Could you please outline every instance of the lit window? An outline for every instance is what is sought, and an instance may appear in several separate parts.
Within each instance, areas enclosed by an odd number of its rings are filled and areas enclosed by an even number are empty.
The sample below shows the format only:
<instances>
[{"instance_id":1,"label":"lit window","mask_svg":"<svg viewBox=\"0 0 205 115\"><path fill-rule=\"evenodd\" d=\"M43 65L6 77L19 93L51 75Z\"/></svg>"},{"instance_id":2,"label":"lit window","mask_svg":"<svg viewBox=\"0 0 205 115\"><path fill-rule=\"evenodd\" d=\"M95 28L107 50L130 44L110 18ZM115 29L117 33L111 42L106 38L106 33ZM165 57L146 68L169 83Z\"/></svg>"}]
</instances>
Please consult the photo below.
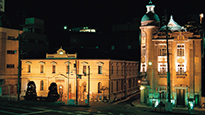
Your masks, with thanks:
<instances>
[{"instance_id":1,"label":"lit window","mask_svg":"<svg viewBox=\"0 0 205 115\"><path fill-rule=\"evenodd\" d=\"M86 75L86 66L84 64L83 69L83 73L85 77Z\"/></svg>"},{"instance_id":2,"label":"lit window","mask_svg":"<svg viewBox=\"0 0 205 115\"><path fill-rule=\"evenodd\" d=\"M44 90L44 83L42 79L40 82L40 89L41 91Z\"/></svg>"},{"instance_id":3,"label":"lit window","mask_svg":"<svg viewBox=\"0 0 205 115\"><path fill-rule=\"evenodd\" d=\"M56 66L54 65L52 65L52 73L55 73L56 72L55 68L56 70Z\"/></svg>"},{"instance_id":4,"label":"lit window","mask_svg":"<svg viewBox=\"0 0 205 115\"><path fill-rule=\"evenodd\" d=\"M177 74L180 75L181 75L185 74L184 69L184 65L183 64L179 64L177 70L178 70Z\"/></svg>"},{"instance_id":5,"label":"lit window","mask_svg":"<svg viewBox=\"0 0 205 115\"><path fill-rule=\"evenodd\" d=\"M101 91L102 83L100 82L98 82L98 93L103 93Z\"/></svg>"},{"instance_id":6,"label":"lit window","mask_svg":"<svg viewBox=\"0 0 205 115\"><path fill-rule=\"evenodd\" d=\"M163 45L159 46L159 52L158 56L166 56L167 54L167 52L166 45Z\"/></svg>"},{"instance_id":7,"label":"lit window","mask_svg":"<svg viewBox=\"0 0 205 115\"><path fill-rule=\"evenodd\" d=\"M44 65L40 65L40 73L44 73Z\"/></svg>"},{"instance_id":8,"label":"lit window","mask_svg":"<svg viewBox=\"0 0 205 115\"><path fill-rule=\"evenodd\" d=\"M30 73L31 71L31 65L28 65L28 72L26 73Z\"/></svg>"},{"instance_id":9,"label":"lit window","mask_svg":"<svg viewBox=\"0 0 205 115\"><path fill-rule=\"evenodd\" d=\"M177 46L177 56L184 56L184 45L182 44L178 45Z\"/></svg>"},{"instance_id":10,"label":"lit window","mask_svg":"<svg viewBox=\"0 0 205 115\"><path fill-rule=\"evenodd\" d=\"M167 74L166 69L166 64L160 64L159 68L160 66L159 70L159 74L164 74L162 75Z\"/></svg>"},{"instance_id":11,"label":"lit window","mask_svg":"<svg viewBox=\"0 0 205 115\"><path fill-rule=\"evenodd\" d=\"M102 74L102 66L98 66L98 74Z\"/></svg>"}]
</instances>

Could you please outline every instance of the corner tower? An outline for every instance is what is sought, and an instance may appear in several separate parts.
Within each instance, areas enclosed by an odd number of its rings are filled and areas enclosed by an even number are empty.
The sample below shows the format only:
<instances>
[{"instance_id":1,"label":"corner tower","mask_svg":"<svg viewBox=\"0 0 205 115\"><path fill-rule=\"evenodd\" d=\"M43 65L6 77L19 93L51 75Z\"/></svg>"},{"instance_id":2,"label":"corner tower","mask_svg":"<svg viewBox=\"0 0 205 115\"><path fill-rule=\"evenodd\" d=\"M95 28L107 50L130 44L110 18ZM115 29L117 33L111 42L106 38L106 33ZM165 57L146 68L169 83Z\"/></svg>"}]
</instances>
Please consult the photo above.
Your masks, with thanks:
<instances>
[{"instance_id":1,"label":"corner tower","mask_svg":"<svg viewBox=\"0 0 205 115\"><path fill-rule=\"evenodd\" d=\"M155 60L155 55L157 55L157 52L153 52L157 50L153 50L154 44L153 40L152 42L153 35L160 27L160 20L157 14L156 15L154 11L155 5L151 3L153 2L150 0L149 4L147 5L146 6L147 10L146 14L142 17L141 22L141 27L140 25L141 33L141 58L140 71L142 76L143 76L141 84L141 92L142 90L141 97L141 102L145 102L146 104L147 96L145 96L149 93L149 88L154 89L154 83L152 83L154 79L154 69L157 69L157 65L153 63ZM145 93L146 95L144 95Z\"/></svg>"}]
</instances>

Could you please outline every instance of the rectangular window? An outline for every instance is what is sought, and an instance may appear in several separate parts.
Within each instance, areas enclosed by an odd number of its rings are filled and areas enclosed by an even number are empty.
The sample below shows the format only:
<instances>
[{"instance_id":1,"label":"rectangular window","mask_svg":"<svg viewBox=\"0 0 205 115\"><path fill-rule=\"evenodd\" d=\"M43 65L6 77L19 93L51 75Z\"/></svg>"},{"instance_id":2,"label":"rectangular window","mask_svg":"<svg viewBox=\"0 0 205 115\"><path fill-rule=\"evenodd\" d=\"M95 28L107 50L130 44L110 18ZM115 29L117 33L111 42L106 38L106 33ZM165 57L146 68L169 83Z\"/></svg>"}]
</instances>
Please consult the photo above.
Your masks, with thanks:
<instances>
[{"instance_id":1,"label":"rectangular window","mask_svg":"<svg viewBox=\"0 0 205 115\"><path fill-rule=\"evenodd\" d=\"M0 79L0 85L3 85L4 84L4 80L2 79Z\"/></svg>"},{"instance_id":2,"label":"rectangular window","mask_svg":"<svg viewBox=\"0 0 205 115\"><path fill-rule=\"evenodd\" d=\"M102 66L98 66L98 74L102 74Z\"/></svg>"},{"instance_id":3,"label":"rectangular window","mask_svg":"<svg viewBox=\"0 0 205 115\"><path fill-rule=\"evenodd\" d=\"M160 74L164 75L167 74L166 69L166 64L160 64L159 68L160 66L159 73Z\"/></svg>"},{"instance_id":4,"label":"rectangular window","mask_svg":"<svg viewBox=\"0 0 205 115\"><path fill-rule=\"evenodd\" d=\"M117 76L118 74L118 67L117 65L117 71L116 69L117 72Z\"/></svg>"},{"instance_id":5,"label":"rectangular window","mask_svg":"<svg viewBox=\"0 0 205 115\"><path fill-rule=\"evenodd\" d=\"M15 36L8 36L8 40L15 40Z\"/></svg>"},{"instance_id":6,"label":"rectangular window","mask_svg":"<svg viewBox=\"0 0 205 115\"><path fill-rule=\"evenodd\" d=\"M164 87L160 87L159 90L160 96L159 94L159 99L166 99L166 95L167 91L165 90L168 88Z\"/></svg>"},{"instance_id":7,"label":"rectangular window","mask_svg":"<svg viewBox=\"0 0 205 115\"><path fill-rule=\"evenodd\" d=\"M55 73L56 69L55 71L56 67L55 65L52 65L52 73Z\"/></svg>"},{"instance_id":8,"label":"rectangular window","mask_svg":"<svg viewBox=\"0 0 205 115\"><path fill-rule=\"evenodd\" d=\"M184 56L184 45L182 44L178 44L177 47L177 56Z\"/></svg>"},{"instance_id":9,"label":"rectangular window","mask_svg":"<svg viewBox=\"0 0 205 115\"><path fill-rule=\"evenodd\" d=\"M7 54L15 54L16 52L16 50L7 50Z\"/></svg>"},{"instance_id":10,"label":"rectangular window","mask_svg":"<svg viewBox=\"0 0 205 115\"><path fill-rule=\"evenodd\" d=\"M85 77L86 75L86 66L83 66L83 73Z\"/></svg>"},{"instance_id":11,"label":"rectangular window","mask_svg":"<svg viewBox=\"0 0 205 115\"><path fill-rule=\"evenodd\" d=\"M40 90L43 91L44 89L44 83L42 79L40 82Z\"/></svg>"},{"instance_id":12,"label":"rectangular window","mask_svg":"<svg viewBox=\"0 0 205 115\"><path fill-rule=\"evenodd\" d=\"M14 64L7 64L7 68L14 68Z\"/></svg>"},{"instance_id":13,"label":"rectangular window","mask_svg":"<svg viewBox=\"0 0 205 115\"><path fill-rule=\"evenodd\" d=\"M177 70L178 70L177 74L180 75L181 75L185 74L184 69L184 65L183 64L179 64Z\"/></svg>"},{"instance_id":14,"label":"rectangular window","mask_svg":"<svg viewBox=\"0 0 205 115\"><path fill-rule=\"evenodd\" d=\"M160 46L159 47L159 56L166 56L167 54L167 52L166 45L162 45Z\"/></svg>"},{"instance_id":15,"label":"rectangular window","mask_svg":"<svg viewBox=\"0 0 205 115\"><path fill-rule=\"evenodd\" d=\"M66 66L66 73L69 74L69 66Z\"/></svg>"},{"instance_id":16,"label":"rectangular window","mask_svg":"<svg viewBox=\"0 0 205 115\"><path fill-rule=\"evenodd\" d=\"M44 65L40 65L40 73L44 73Z\"/></svg>"},{"instance_id":17,"label":"rectangular window","mask_svg":"<svg viewBox=\"0 0 205 115\"><path fill-rule=\"evenodd\" d=\"M30 73L31 71L31 65L28 65L28 72L26 73Z\"/></svg>"},{"instance_id":18,"label":"rectangular window","mask_svg":"<svg viewBox=\"0 0 205 115\"><path fill-rule=\"evenodd\" d=\"M146 46L142 46L142 53L141 51L142 56L146 55Z\"/></svg>"}]
</instances>

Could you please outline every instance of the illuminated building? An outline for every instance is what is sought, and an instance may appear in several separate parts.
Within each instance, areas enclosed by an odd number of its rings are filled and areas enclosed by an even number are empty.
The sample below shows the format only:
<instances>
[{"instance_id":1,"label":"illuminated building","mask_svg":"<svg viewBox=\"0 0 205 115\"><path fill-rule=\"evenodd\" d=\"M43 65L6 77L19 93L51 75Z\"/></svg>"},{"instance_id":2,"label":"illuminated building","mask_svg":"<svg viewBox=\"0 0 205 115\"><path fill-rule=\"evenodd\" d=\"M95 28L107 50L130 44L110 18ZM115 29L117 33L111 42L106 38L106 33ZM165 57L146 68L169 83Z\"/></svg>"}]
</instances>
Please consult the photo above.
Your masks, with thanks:
<instances>
[{"instance_id":1,"label":"illuminated building","mask_svg":"<svg viewBox=\"0 0 205 115\"><path fill-rule=\"evenodd\" d=\"M4 12L5 10L5 0L0 0L0 12Z\"/></svg>"},{"instance_id":2,"label":"illuminated building","mask_svg":"<svg viewBox=\"0 0 205 115\"><path fill-rule=\"evenodd\" d=\"M44 21L39 19L33 18L27 18L25 24L23 28L23 31L21 30L14 29L2 27L0 27L0 78L0 96L5 95L12 95L17 93L18 75L18 52L19 42L17 38L20 38L21 53L20 58L28 58L26 59L33 57L33 58L37 58L41 57L41 54L45 54L46 53L48 49L48 45L47 36L43 34L43 29L44 31L43 25Z\"/></svg>"},{"instance_id":3,"label":"illuminated building","mask_svg":"<svg viewBox=\"0 0 205 115\"><path fill-rule=\"evenodd\" d=\"M77 53L73 54L67 53L61 48L58 49L57 53L53 54L46 54L46 59L23 59L22 61L21 92L22 96L24 96L26 91L28 82L30 81L34 81L36 85L37 96L41 96L46 97L48 93L48 88L52 82L56 83L58 87L58 92L61 96L63 101L66 101L67 97L68 87L68 75L69 77L69 90L71 99L76 99L76 75L78 76L77 83L78 99L83 100L87 98L88 90L88 86L89 66L90 68L90 98L93 100L102 100L103 97L111 101L125 97L129 95L133 94L133 92L137 91L138 85L137 80L138 82L138 69L139 63L136 61L131 61L108 59L93 59L89 53L86 53L90 59L81 59L77 58Z\"/></svg>"},{"instance_id":4,"label":"illuminated building","mask_svg":"<svg viewBox=\"0 0 205 115\"><path fill-rule=\"evenodd\" d=\"M7 94L13 93L12 94L17 92L16 88L17 88L17 83L18 68L17 70L18 62L18 41L15 41L15 40L18 36L18 35L22 33L24 31L12 29L0 27L0 64L0 96Z\"/></svg>"},{"instance_id":5,"label":"illuminated building","mask_svg":"<svg viewBox=\"0 0 205 115\"><path fill-rule=\"evenodd\" d=\"M171 16L168 25L168 31L169 41L168 39L170 73L171 79L171 101L174 105L179 106L188 106L188 99L195 99L196 105L200 105L203 101L201 94L201 66L202 68L201 61L201 38L200 33L192 32L188 31L183 27L179 25L174 21L173 16ZM167 55L166 34L166 30L165 26L160 27L160 20L157 14L155 14L154 9L155 5L150 1L147 6L147 13L142 17L140 29L141 29L141 56L140 71L142 76L143 76L141 84L141 103L145 103L151 105L153 100L158 103L158 101L167 102Z\"/></svg>"}]
</instances>

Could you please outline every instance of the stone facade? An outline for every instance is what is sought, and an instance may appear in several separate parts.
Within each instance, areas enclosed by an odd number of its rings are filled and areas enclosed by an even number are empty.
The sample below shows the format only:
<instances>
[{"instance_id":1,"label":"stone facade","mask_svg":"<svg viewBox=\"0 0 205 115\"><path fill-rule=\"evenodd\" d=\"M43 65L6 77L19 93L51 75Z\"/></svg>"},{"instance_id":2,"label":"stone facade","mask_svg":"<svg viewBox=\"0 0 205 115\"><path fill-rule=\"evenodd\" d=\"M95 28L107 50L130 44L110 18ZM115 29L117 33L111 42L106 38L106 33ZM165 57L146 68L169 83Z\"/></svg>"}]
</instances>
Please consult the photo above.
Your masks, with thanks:
<instances>
[{"instance_id":1,"label":"stone facade","mask_svg":"<svg viewBox=\"0 0 205 115\"><path fill-rule=\"evenodd\" d=\"M139 63L135 61L114 60L110 59L77 59L77 54L66 54L65 49L64 51L61 47L56 54L47 54L46 59L23 59L22 62L21 91L22 96L24 96L26 91L27 83L30 81L34 81L36 85L37 96L41 96L46 97L48 93L48 88L51 83L54 82L58 85L58 92L61 96L60 100L61 98L64 102L67 98L68 88L68 81L70 88L69 86L70 99L76 99L76 86L77 84L78 99L81 100L87 99L88 89L88 80L89 74L90 76L90 98L94 100L103 100L103 98L111 101L125 97L131 94L137 90L138 86L137 82L138 78L138 71ZM76 81L76 74L79 77ZM89 73L90 69L90 74Z\"/></svg>"},{"instance_id":2,"label":"stone facade","mask_svg":"<svg viewBox=\"0 0 205 115\"><path fill-rule=\"evenodd\" d=\"M189 32L184 28L179 25L174 21L172 15L168 24L168 40L169 60L170 74L171 82L170 80L171 86L171 101L174 105L179 106L188 106L188 99L195 99L195 104L199 105L203 103L201 95L201 66L202 68L201 61L201 38L200 33ZM167 93L167 73L168 69L167 58L166 30L165 26L160 28L159 25L156 25L156 20L151 20L147 19L141 21L141 64L140 71L142 76L143 76L142 80L141 89L141 103L145 103L151 105L153 100L159 102L159 101L166 102L168 98ZM153 4L150 4L146 6L149 8L149 6L153 6ZM148 21L150 23L144 23Z\"/></svg>"}]
</instances>

